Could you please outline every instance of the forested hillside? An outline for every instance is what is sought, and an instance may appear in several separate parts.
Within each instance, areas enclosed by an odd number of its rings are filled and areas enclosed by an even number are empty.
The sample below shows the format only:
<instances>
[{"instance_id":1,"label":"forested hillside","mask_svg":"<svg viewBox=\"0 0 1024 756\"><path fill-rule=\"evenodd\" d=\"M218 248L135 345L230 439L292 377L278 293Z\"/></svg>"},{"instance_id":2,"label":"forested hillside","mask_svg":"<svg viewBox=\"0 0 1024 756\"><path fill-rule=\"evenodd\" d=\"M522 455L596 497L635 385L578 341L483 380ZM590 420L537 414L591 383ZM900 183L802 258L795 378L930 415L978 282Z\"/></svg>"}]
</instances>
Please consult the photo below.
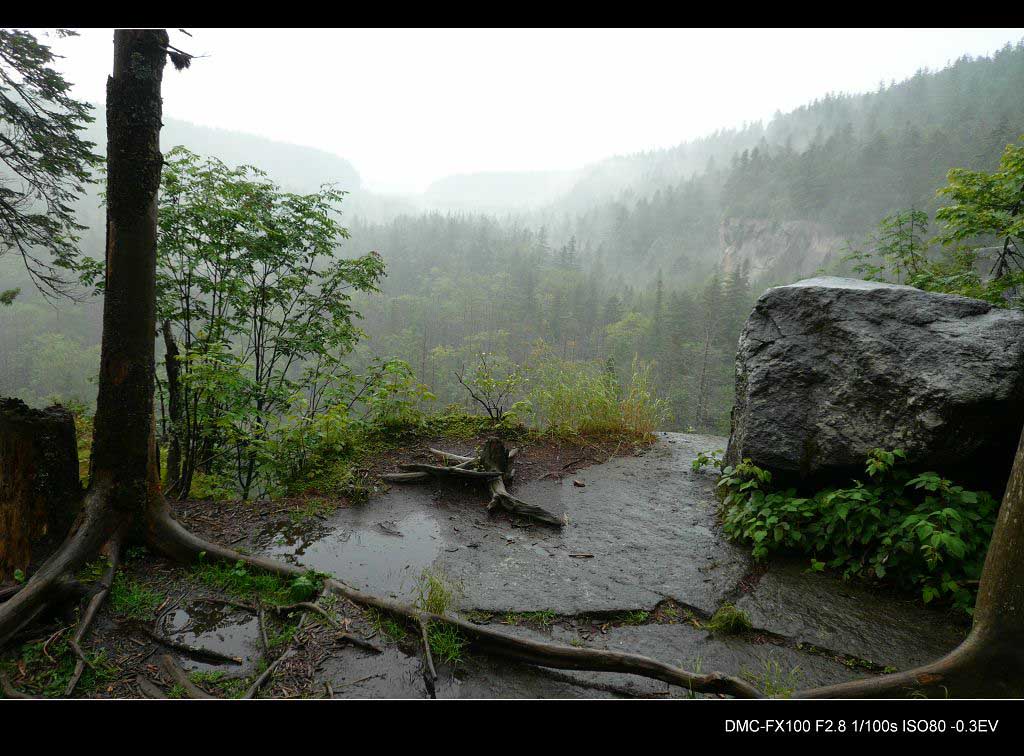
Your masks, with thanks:
<instances>
[{"instance_id":1,"label":"forested hillside","mask_svg":"<svg viewBox=\"0 0 1024 756\"><path fill-rule=\"evenodd\" d=\"M164 152L179 141L233 165L248 161L267 170L283 187L312 192L323 178L356 193L341 204L351 237L342 247L350 258L376 249L387 267L381 294L358 294L353 301L367 335L351 359L363 366L374 356L402 358L436 397L436 405L472 403L454 375L482 352L537 370L556 370L568 382L612 375L621 389L647 364L653 392L666 402L664 429L726 429L728 420L736 338L754 299L766 286L793 280L824 268L839 270L843 243L863 239L886 214L913 207L933 214L940 201L935 195L952 167L994 170L1004 148L1024 132L1017 107L1024 82L1024 44L1017 43L988 58L970 59L859 95L832 94L764 123L723 131L671 149L613 158L571 174L487 176L455 178L437 183L422 203L453 207L486 207L492 214L417 212L413 200L390 200L359 189L359 176L347 161L313 150L167 123ZM95 392L87 381L96 371L99 313L96 303L47 305L31 290L12 259L2 260L4 279L23 289L13 305L0 308L0 391L39 403L53 395L90 402ZM99 207L86 222L85 251L93 254L103 246ZM570 188L538 210L535 194L564 186Z\"/></svg>"}]
</instances>

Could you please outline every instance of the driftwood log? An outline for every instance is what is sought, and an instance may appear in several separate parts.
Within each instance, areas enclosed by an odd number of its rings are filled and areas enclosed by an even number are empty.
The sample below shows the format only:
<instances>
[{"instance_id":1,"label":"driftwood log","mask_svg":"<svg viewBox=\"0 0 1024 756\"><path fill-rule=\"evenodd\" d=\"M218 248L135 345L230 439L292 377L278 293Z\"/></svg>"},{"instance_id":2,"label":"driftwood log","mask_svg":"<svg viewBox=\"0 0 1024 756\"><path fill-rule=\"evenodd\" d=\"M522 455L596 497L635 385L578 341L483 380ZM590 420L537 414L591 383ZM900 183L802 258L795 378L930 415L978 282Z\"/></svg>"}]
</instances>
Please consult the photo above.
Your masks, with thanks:
<instances>
[{"instance_id":1,"label":"driftwood log","mask_svg":"<svg viewBox=\"0 0 1024 756\"><path fill-rule=\"evenodd\" d=\"M398 483L421 482L433 477L486 482L491 492L491 499L487 506L488 510L499 509L549 525L561 527L566 524L564 517L560 517L539 506L525 502L511 495L504 485L514 477L514 461L518 449L509 450L499 438L493 437L486 441L479 455L474 457L459 455L436 449L428 450L441 461L441 465L417 464L404 464L398 465L403 472L382 475L385 482Z\"/></svg>"},{"instance_id":2,"label":"driftwood log","mask_svg":"<svg viewBox=\"0 0 1024 756\"><path fill-rule=\"evenodd\" d=\"M61 543L77 514L82 496L74 421L72 413L57 404L42 410L32 409L19 399L3 398L0 402L0 536L0 583L13 577L16 570L26 571L42 545Z\"/></svg>"}]
</instances>

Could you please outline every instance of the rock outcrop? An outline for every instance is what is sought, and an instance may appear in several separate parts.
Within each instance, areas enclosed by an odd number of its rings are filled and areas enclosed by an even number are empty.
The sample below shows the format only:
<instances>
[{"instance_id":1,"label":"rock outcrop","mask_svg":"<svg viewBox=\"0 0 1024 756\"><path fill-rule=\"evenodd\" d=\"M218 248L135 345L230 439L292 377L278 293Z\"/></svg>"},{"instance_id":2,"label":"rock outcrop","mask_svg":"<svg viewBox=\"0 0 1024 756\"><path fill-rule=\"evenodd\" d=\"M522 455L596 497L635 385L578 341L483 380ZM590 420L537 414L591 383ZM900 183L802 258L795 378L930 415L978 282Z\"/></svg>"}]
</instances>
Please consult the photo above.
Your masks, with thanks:
<instances>
[{"instance_id":1,"label":"rock outcrop","mask_svg":"<svg viewBox=\"0 0 1024 756\"><path fill-rule=\"evenodd\" d=\"M1024 315L969 298L930 293L909 287L841 278L814 278L767 290L758 301L741 334L736 361L736 396L727 460L749 459L786 477L807 481L862 473L865 456L874 447L903 449L914 467L935 470L1000 492L1005 483L1024 422Z\"/></svg>"},{"instance_id":2,"label":"rock outcrop","mask_svg":"<svg viewBox=\"0 0 1024 756\"><path fill-rule=\"evenodd\" d=\"M727 273L745 264L752 279L783 280L787 277L797 275L814 275L816 271L833 263L844 241L825 225L807 221L774 221L759 219L725 219L718 230L722 252L721 268Z\"/></svg>"}]
</instances>

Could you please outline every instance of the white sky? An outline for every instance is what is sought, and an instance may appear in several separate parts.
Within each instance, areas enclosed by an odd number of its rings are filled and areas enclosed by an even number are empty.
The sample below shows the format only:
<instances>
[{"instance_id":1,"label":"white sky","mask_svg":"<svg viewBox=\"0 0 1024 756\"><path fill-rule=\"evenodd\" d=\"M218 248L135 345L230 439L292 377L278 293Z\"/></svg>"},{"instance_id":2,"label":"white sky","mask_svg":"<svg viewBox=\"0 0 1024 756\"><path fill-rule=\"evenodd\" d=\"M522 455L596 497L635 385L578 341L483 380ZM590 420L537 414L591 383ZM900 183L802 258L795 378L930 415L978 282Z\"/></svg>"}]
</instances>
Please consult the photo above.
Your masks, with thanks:
<instances>
[{"instance_id":1,"label":"white sky","mask_svg":"<svg viewBox=\"0 0 1024 756\"><path fill-rule=\"evenodd\" d=\"M326 149L352 161L368 187L380 191L421 191L433 180L456 173L499 170L571 169L611 155L671 146L722 127L731 127L784 112L830 92L857 92L875 89L881 80L903 79L922 67L940 68L963 54L983 55L1024 37L1024 29L830 30L343 30L189 29L192 39L172 29L170 43L195 54L209 54L181 74L168 66L163 82L166 116ZM53 47L67 58L60 65L81 99L101 103L112 60L112 31L90 28L76 38L54 41Z\"/></svg>"}]
</instances>

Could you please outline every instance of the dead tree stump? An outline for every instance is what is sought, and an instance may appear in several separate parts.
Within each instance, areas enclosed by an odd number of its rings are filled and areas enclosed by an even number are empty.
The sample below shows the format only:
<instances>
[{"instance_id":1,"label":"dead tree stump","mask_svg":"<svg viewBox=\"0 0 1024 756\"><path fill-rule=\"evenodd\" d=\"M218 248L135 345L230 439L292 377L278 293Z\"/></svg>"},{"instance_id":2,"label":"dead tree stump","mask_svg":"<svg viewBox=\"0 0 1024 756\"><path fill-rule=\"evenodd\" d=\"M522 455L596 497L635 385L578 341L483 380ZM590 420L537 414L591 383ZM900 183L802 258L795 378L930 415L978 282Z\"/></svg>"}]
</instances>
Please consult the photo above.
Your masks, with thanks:
<instances>
[{"instance_id":1,"label":"dead tree stump","mask_svg":"<svg viewBox=\"0 0 1024 756\"><path fill-rule=\"evenodd\" d=\"M541 507L523 501L509 494L504 485L514 477L513 461L518 450L509 450L499 438L493 437L487 440L478 457L471 457L453 454L435 449L429 449L433 455L440 458L444 465L410 464L398 465L403 472L382 475L384 481L396 483L422 482L432 476L439 477L469 479L487 482L492 495L487 507L489 511L497 508L506 510L512 514L532 519L544 524L561 527L568 523L565 517L559 517Z\"/></svg>"},{"instance_id":2,"label":"dead tree stump","mask_svg":"<svg viewBox=\"0 0 1024 756\"><path fill-rule=\"evenodd\" d=\"M12 579L16 570L25 571L40 549L60 542L67 533L78 512L82 496L73 413L56 404L43 410L32 409L19 399L1 398L0 403L0 582Z\"/></svg>"}]
</instances>

